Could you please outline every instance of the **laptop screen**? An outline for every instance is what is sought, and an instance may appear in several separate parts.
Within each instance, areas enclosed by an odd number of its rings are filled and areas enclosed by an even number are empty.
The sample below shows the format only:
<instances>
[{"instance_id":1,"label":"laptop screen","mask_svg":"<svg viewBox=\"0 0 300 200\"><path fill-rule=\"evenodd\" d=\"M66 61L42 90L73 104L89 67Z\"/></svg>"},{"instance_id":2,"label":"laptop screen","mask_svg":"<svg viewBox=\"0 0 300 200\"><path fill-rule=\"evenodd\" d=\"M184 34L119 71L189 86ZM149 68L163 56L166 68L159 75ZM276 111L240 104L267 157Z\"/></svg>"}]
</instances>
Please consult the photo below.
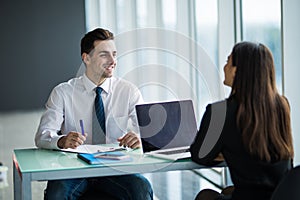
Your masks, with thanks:
<instances>
[{"instance_id":1,"label":"laptop screen","mask_svg":"<svg viewBox=\"0 0 300 200\"><path fill-rule=\"evenodd\" d=\"M136 110L143 150L145 152L162 149L166 149L178 147L188 146L192 143L197 132L197 127L193 105L191 100L184 100L180 101L176 101L155 103L136 105Z\"/></svg>"}]
</instances>

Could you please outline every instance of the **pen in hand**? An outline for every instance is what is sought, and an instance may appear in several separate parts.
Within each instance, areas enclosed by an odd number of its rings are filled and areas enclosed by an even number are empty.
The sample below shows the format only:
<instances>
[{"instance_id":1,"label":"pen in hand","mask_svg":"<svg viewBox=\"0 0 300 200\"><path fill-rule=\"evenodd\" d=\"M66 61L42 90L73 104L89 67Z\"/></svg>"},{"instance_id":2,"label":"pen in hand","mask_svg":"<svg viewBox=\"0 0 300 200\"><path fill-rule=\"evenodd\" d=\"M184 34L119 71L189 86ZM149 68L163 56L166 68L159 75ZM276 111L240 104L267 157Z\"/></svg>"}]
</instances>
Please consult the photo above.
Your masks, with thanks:
<instances>
[{"instance_id":1,"label":"pen in hand","mask_svg":"<svg viewBox=\"0 0 300 200\"><path fill-rule=\"evenodd\" d=\"M83 121L81 118L79 121L81 129L82 136L85 136L84 125L83 126Z\"/></svg>"},{"instance_id":2,"label":"pen in hand","mask_svg":"<svg viewBox=\"0 0 300 200\"><path fill-rule=\"evenodd\" d=\"M85 134L84 133L84 129L83 120L81 119L79 120L80 124L81 130L83 137Z\"/></svg>"}]
</instances>

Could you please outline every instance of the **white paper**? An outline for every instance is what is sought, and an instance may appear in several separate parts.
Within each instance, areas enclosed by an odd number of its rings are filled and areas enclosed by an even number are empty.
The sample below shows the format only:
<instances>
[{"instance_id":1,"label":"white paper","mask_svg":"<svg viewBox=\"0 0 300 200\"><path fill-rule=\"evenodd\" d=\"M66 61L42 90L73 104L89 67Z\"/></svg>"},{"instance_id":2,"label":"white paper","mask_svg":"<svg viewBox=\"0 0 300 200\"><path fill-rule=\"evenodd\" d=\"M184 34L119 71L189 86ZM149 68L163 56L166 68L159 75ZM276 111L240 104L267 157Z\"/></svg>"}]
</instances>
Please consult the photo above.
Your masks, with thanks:
<instances>
[{"instance_id":1,"label":"white paper","mask_svg":"<svg viewBox=\"0 0 300 200\"><path fill-rule=\"evenodd\" d=\"M106 152L120 150L124 149L121 147L111 147L96 145L86 144L78 146L76 149L69 148L65 149L61 149L62 151L78 153L91 153Z\"/></svg>"}]
</instances>

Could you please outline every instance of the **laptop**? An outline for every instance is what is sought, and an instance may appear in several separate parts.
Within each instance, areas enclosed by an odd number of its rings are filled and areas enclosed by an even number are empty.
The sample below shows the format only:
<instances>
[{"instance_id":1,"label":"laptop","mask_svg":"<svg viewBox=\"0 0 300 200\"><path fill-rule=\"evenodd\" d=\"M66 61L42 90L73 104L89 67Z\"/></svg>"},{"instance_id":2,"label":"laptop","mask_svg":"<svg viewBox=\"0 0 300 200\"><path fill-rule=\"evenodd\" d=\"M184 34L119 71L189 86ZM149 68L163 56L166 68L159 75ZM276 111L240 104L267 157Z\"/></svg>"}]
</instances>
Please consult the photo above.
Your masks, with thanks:
<instances>
[{"instance_id":1,"label":"laptop","mask_svg":"<svg viewBox=\"0 0 300 200\"><path fill-rule=\"evenodd\" d=\"M190 156L189 148L193 141L197 133L197 127L195 115L192 100L181 100L177 101L163 102L144 104L136 105L136 111L142 144L142 148L144 154L166 159L175 160L189 158Z\"/></svg>"}]
</instances>

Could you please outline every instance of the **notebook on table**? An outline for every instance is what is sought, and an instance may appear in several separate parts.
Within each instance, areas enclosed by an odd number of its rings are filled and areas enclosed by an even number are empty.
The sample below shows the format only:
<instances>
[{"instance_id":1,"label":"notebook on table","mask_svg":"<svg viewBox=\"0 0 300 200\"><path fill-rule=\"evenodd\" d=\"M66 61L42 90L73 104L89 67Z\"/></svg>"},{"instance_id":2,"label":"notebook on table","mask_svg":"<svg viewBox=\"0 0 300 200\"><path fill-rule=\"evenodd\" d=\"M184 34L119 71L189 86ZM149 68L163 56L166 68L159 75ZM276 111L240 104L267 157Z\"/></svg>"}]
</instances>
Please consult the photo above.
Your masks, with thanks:
<instances>
[{"instance_id":1,"label":"notebook on table","mask_svg":"<svg viewBox=\"0 0 300 200\"><path fill-rule=\"evenodd\" d=\"M189 148L193 141L197 133L197 125L192 100L182 100L178 101L162 102L136 105L136 111L142 144L142 148L144 154L167 159L176 160L190 157Z\"/></svg>"},{"instance_id":2,"label":"notebook on table","mask_svg":"<svg viewBox=\"0 0 300 200\"><path fill-rule=\"evenodd\" d=\"M129 162L133 160L130 156L122 152L116 151L112 151L114 152L101 152L92 154L82 153L77 154L77 157L82 160L92 165L99 164L117 163L124 162Z\"/></svg>"}]
</instances>

